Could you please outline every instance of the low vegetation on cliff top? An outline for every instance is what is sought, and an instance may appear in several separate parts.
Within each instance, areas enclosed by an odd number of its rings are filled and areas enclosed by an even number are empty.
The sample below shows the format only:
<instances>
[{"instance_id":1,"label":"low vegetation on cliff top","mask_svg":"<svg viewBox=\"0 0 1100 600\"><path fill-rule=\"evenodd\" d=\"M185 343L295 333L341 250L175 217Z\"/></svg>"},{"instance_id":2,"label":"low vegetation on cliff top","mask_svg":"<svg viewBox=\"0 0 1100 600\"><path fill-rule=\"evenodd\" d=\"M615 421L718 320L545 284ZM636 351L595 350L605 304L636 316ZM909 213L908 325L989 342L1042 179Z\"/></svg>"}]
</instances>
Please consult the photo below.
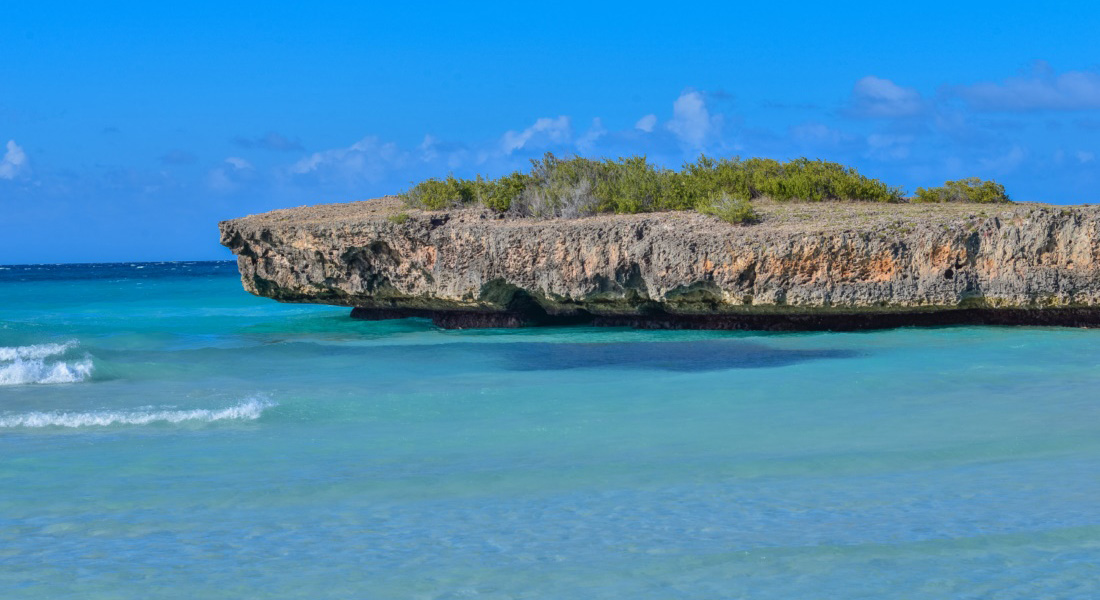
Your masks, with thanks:
<instances>
[{"instance_id":1,"label":"low vegetation on cliff top","mask_svg":"<svg viewBox=\"0 0 1100 600\"><path fill-rule=\"evenodd\" d=\"M436 210L476 204L510 215L541 218L573 218L605 213L635 213L674 210L695 210L734 223L750 223L759 219L751 201L764 198L781 202L863 201L868 202L1010 202L1001 184L976 178L948 182L941 188L918 188L915 198L907 199L904 190L860 174L856 169L831 162L801 158L785 162L769 159L711 158L703 156L678 171L654 165L641 156L598 160L579 157L559 158L550 153L533 161L529 172L518 171L497 179L434 178L422 181L402 195L409 207Z\"/></svg>"},{"instance_id":2,"label":"low vegetation on cliff top","mask_svg":"<svg viewBox=\"0 0 1100 600\"><path fill-rule=\"evenodd\" d=\"M924 188L918 187L912 201L922 203L959 202L986 203L1001 203L1010 201L1005 191L1004 186L993 181L984 181L978 178L968 178L956 181L947 181L944 186L935 188Z\"/></svg>"}]
</instances>

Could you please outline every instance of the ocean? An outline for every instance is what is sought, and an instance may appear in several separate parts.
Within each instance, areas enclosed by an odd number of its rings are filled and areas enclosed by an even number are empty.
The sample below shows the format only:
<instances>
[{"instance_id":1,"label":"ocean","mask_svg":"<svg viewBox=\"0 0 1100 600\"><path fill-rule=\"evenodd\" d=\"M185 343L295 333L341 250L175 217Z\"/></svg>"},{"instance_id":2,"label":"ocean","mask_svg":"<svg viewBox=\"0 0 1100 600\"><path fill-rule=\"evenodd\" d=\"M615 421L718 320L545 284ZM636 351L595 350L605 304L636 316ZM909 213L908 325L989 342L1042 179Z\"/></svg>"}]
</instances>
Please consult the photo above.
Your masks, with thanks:
<instances>
[{"instance_id":1,"label":"ocean","mask_svg":"<svg viewBox=\"0 0 1100 600\"><path fill-rule=\"evenodd\" d=\"M420 320L353 322L345 308L281 304L244 293L231 261L0 267L0 598L358 598L767 599L1098 598L1100 582L1100 330L964 327L844 333L762 333L570 328L446 331Z\"/></svg>"}]
</instances>

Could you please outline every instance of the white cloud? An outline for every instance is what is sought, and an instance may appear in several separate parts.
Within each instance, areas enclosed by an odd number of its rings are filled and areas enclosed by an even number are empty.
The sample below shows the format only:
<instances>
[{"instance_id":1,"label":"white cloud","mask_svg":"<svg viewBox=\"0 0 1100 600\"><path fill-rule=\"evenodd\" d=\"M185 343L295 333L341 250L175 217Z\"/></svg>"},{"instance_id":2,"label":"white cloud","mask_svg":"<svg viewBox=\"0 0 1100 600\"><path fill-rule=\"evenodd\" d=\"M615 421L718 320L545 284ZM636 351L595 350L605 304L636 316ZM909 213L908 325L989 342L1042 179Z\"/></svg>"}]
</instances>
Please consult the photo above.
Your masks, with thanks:
<instances>
[{"instance_id":1,"label":"white cloud","mask_svg":"<svg viewBox=\"0 0 1100 600\"><path fill-rule=\"evenodd\" d=\"M29 163L25 152L22 147L16 144L14 140L9 140L6 144L6 150L2 159L0 159L0 179L12 180L29 170Z\"/></svg>"},{"instance_id":2,"label":"white cloud","mask_svg":"<svg viewBox=\"0 0 1100 600\"><path fill-rule=\"evenodd\" d=\"M225 159L225 162L235 170L247 170L253 168L252 164L248 161L242 158L236 157L229 157Z\"/></svg>"},{"instance_id":3,"label":"white cloud","mask_svg":"<svg viewBox=\"0 0 1100 600\"><path fill-rule=\"evenodd\" d=\"M890 80L872 76L866 76L856 82L853 88L850 100L850 111L857 116L876 118L892 118L912 116L923 113L925 105L919 93L915 89L899 86Z\"/></svg>"},{"instance_id":4,"label":"white cloud","mask_svg":"<svg viewBox=\"0 0 1100 600\"><path fill-rule=\"evenodd\" d=\"M583 153L589 153L595 146L597 141L608 132L603 126L600 118L594 118L591 126L587 132L576 141L577 148Z\"/></svg>"},{"instance_id":5,"label":"white cloud","mask_svg":"<svg viewBox=\"0 0 1100 600\"><path fill-rule=\"evenodd\" d=\"M678 97L673 106L673 119L667 123L668 129L679 138L681 142L694 148L701 148L710 137L715 134L720 124L720 118L711 116L706 106L704 96L698 91L686 91Z\"/></svg>"},{"instance_id":6,"label":"white cloud","mask_svg":"<svg viewBox=\"0 0 1100 600\"><path fill-rule=\"evenodd\" d=\"M430 162L435 160L438 156L438 148L439 140L430 134L426 134L418 148L420 152L421 161Z\"/></svg>"},{"instance_id":7,"label":"white cloud","mask_svg":"<svg viewBox=\"0 0 1100 600\"><path fill-rule=\"evenodd\" d=\"M639 130L646 133L650 133L653 131L658 119L655 114L647 114L638 120L635 125L635 129Z\"/></svg>"},{"instance_id":8,"label":"white cloud","mask_svg":"<svg viewBox=\"0 0 1100 600\"><path fill-rule=\"evenodd\" d=\"M461 144L444 142L427 133L417 149L420 161L424 163L431 163L442 162L451 170L457 169L469 162L470 152L468 148Z\"/></svg>"},{"instance_id":9,"label":"white cloud","mask_svg":"<svg viewBox=\"0 0 1100 600\"><path fill-rule=\"evenodd\" d=\"M531 126L521 132L509 131L502 136L501 147L506 154L531 146L542 146L552 144L560 144L568 142L572 136L570 118L566 116L560 116L554 119L548 118L540 118Z\"/></svg>"},{"instance_id":10,"label":"white cloud","mask_svg":"<svg viewBox=\"0 0 1100 600\"><path fill-rule=\"evenodd\" d=\"M1062 110L1080 110L1100 108L1100 72L1070 71L1056 75L1046 62L1037 62L1029 75L1022 77L1009 78L999 83L985 82L954 88L954 92L965 100L975 109L997 111Z\"/></svg>"},{"instance_id":11,"label":"white cloud","mask_svg":"<svg viewBox=\"0 0 1100 600\"><path fill-rule=\"evenodd\" d=\"M1093 152L1085 151L1079 151L1075 153L1078 160L1081 164L1086 164L1091 162L1095 160L1095 155Z\"/></svg>"},{"instance_id":12,"label":"white cloud","mask_svg":"<svg viewBox=\"0 0 1100 600\"><path fill-rule=\"evenodd\" d=\"M292 176L317 178L321 180L370 181L379 181L393 170L402 167L407 161L407 153L401 150L393 143L384 143L372 136L364 138L349 147L328 150L314 153L292 164L287 170Z\"/></svg>"}]
</instances>

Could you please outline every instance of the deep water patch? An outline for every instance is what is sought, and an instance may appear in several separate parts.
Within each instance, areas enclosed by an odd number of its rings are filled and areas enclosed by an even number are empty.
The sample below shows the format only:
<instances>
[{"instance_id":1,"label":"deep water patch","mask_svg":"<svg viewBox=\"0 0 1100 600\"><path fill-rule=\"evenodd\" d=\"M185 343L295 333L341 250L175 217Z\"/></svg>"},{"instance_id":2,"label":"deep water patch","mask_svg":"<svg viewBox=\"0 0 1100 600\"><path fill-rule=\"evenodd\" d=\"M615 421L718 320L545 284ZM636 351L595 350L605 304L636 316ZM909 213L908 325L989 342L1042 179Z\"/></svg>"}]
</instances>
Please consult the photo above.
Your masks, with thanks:
<instances>
[{"instance_id":1,"label":"deep water patch","mask_svg":"<svg viewBox=\"0 0 1100 600\"><path fill-rule=\"evenodd\" d=\"M572 343L532 343L510 344L500 349L507 369L519 371L562 370L589 368L617 368L689 372L782 367L813 360L854 358L860 354L849 350L795 350L775 348L763 344L738 341L686 341L680 342Z\"/></svg>"}]
</instances>

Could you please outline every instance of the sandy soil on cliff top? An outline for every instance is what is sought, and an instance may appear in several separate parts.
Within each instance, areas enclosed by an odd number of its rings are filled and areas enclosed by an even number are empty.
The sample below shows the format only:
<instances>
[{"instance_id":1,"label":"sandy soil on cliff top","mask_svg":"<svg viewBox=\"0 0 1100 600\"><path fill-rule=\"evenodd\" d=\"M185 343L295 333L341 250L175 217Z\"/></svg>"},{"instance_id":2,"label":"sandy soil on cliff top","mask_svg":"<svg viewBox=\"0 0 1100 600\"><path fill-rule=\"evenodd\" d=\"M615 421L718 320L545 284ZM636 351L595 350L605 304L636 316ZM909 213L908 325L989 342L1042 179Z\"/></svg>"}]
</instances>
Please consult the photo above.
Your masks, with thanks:
<instances>
[{"instance_id":1,"label":"sandy soil on cliff top","mask_svg":"<svg viewBox=\"0 0 1100 600\"><path fill-rule=\"evenodd\" d=\"M663 221L682 220L693 229L700 227L741 227L774 230L816 232L826 231L895 229L914 224L954 223L983 220L993 217L1004 219L1025 218L1036 211L1075 212L1098 212L1100 205L1071 205L1063 206L1032 203L1019 203L1000 205L962 204L893 204L854 202L811 203L791 202L779 203L765 200L753 202L761 216L760 222L750 225L730 225L715 218L690 211L683 211L626 215L600 215L566 221L579 224L609 224L613 222L624 224L658 219ZM444 211L425 211L406 208L397 196L387 196L372 200L281 209L238 219L241 224L264 227L346 224L383 219L402 213L418 220L446 216L450 222L497 222L511 226L526 224L538 226L566 220L520 219L502 216L482 208L468 208Z\"/></svg>"}]
</instances>

